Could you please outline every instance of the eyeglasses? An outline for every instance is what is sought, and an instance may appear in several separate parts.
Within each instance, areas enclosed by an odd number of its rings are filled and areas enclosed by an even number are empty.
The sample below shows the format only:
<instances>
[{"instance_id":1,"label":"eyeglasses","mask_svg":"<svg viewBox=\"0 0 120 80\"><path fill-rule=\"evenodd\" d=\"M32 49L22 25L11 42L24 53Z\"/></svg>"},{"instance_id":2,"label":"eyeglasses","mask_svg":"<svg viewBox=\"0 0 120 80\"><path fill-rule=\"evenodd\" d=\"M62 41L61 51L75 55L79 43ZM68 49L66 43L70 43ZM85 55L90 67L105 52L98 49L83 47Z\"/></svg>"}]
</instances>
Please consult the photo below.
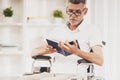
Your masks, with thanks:
<instances>
[{"instance_id":1,"label":"eyeglasses","mask_svg":"<svg viewBox=\"0 0 120 80\"><path fill-rule=\"evenodd\" d=\"M66 12L68 15L73 15L73 14L77 16L80 16L85 8L81 11L82 10L77 10L67 9Z\"/></svg>"}]
</instances>

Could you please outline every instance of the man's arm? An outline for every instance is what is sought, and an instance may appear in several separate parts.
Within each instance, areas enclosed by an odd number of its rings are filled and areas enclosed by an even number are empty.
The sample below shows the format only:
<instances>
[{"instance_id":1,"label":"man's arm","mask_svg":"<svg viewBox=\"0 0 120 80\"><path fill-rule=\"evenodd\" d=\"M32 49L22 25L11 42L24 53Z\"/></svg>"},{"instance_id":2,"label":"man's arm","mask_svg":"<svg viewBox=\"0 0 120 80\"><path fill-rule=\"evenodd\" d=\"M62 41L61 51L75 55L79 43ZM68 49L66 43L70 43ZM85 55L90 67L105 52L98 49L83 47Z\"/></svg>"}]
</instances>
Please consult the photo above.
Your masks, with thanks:
<instances>
[{"instance_id":1,"label":"man's arm","mask_svg":"<svg viewBox=\"0 0 120 80\"><path fill-rule=\"evenodd\" d=\"M31 56L33 57L34 56L41 55L48 54L56 52L56 48L55 50L52 46L48 45L42 45L41 47L35 48L32 52Z\"/></svg>"},{"instance_id":2,"label":"man's arm","mask_svg":"<svg viewBox=\"0 0 120 80\"><path fill-rule=\"evenodd\" d=\"M70 45L67 40L65 43L61 42L59 42L59 47L60 47L64 50L68 52L72 53L78 56L91 62L101 66L103 65L103 60L102 47L99 45L93 46L92 48L93 52L89 52L89 53L81 50L79 49L78 49L76 41L74 41L74 45Z\"/></svg>"},{"instance_id":3,"label":"man's arm","mask_svg":"<svg viewBox=\"0 0 120 80\"><path fill-rule=\"evenodd\" d=\"M100 66L104 65L103 64L104 59L103 61L102 47L97 45L92 47L93 52L88 53L83 51L79 50L76 51L75 54L87 60Z\"/></svg>"}]
</instances>

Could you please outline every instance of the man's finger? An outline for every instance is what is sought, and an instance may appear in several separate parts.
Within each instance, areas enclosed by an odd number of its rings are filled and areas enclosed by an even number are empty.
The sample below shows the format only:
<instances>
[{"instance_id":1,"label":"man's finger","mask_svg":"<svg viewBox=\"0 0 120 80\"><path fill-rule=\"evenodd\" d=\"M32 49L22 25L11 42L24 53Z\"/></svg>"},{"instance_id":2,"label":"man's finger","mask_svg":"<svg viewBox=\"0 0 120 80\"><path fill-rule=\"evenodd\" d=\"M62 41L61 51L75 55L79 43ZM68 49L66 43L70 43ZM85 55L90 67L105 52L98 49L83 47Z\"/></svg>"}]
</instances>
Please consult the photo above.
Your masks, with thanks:
<instances>
[{"instance_id":1,"label":"man's finger","mask_svg":"<svg viewBox=\"0 0 120 80\"><path fill-rule=\"evenodd\" d=\"M70 46L71 46L68 41L67 39L64 44L69 47Z\"/></svg>"},{"instance_id":2,"label":"man's finger","mask_svg":"<svg viewBox=\"0 0 120 80\"><path fill-rule=\"evenodd\" d=\"M73 40L73 43L76 47L78 45L76 41L77 40Z\"/></svg>"},{"instance_id":3,"label":"man's finger","mask_svg":"<svg viewBox=\"0 0 120 80\"><path fill-rule=\"evenodd\" d=\"M47 48L53 48L53 46L47 45Z\"/></svg>"}]
</instances>

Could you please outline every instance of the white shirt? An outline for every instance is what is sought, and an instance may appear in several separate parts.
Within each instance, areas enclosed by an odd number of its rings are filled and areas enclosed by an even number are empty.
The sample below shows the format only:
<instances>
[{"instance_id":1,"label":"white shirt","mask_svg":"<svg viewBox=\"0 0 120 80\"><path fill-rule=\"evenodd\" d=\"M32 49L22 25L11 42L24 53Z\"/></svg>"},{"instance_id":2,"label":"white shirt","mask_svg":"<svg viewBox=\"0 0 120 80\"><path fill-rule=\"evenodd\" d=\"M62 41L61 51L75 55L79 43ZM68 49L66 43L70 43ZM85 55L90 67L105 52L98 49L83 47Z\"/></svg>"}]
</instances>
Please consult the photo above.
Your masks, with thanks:
<instances>
[{"instance_id":1,"label":"white shirt","mask_svg":"<svg viewBox=\"0 0 120 80\"><path fill-rule=\"evenodd\" d=\"M70 30L68 26L65 26L67 25L57 27L53 30L51 32L47 38L51 39L49 40L61 41L65 42L67 40L69 41L78 40L81 51L82 50L86 52L90 52L92 46L98 45L102 45L102 40L101 35L99 31L95 26L87 24L85 24L84 20L78 27L76 30L72 31ZM55 63L53 65L53 72L58 73L76 73L77 65L77 60L80 59L81 59L81 58L73 54L68 56L67 57L62 55L58 53L56 53L54 54L55 58Z\"/></svg>"}]
</instances>

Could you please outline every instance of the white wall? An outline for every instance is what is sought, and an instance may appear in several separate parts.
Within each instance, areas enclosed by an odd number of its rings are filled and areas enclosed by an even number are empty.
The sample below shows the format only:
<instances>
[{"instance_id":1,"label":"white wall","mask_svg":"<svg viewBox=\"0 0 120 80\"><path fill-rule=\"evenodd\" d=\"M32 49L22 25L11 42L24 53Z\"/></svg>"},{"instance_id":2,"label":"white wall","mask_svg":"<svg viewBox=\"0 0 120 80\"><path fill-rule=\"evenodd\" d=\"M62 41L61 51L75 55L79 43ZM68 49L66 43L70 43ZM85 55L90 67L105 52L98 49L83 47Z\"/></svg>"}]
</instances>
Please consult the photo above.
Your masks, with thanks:
<instances>
[{"instance_id":1,"label":"white wall","mask_svg":"<svg viewBox=\"0 0 120 80\"><path fill-rule=\"evenodd\" d=\"M119 69L118 71L119 58L120 54L118 53L120 52L119 49L120 42L119 44L120 37L119 39L120 30L119 25L120 27L120 22L119 24L120 18L119 14L120 12L120 1L118 0L91 0L89 4L90 9L91 9L89 13L91 14L90 18L90 22L95 24L99 27L102 32L103 36L103 40L105 40L107 44L106 43L104 54L104 60L105 60L104 64L105 72L105 76L107 80L118 80L118 73Z\"/></svg>"}]
</instances>

